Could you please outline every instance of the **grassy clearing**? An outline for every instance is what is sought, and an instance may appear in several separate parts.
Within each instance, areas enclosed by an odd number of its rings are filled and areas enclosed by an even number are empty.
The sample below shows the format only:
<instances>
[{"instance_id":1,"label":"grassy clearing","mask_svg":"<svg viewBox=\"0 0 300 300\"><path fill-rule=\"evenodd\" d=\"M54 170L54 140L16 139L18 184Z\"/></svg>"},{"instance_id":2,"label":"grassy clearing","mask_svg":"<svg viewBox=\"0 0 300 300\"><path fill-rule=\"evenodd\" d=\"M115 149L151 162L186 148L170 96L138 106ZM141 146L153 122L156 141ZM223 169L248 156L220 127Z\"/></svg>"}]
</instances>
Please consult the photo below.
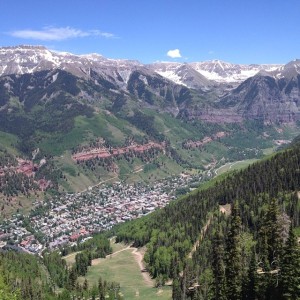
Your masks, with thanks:
<instances>
[{"instance_id":1,"label":"grassy clearing","mask_svg":"<svg viewBox=\"0 0 300 300\"><path fill-rule=\"evenodd\" d=\"M128 245L126 245L123 243L115 243L115 238L112 238L111 241L111 245L113 253L114 253L121 250L125 249Z\"/></svg>"},{"instance_id":2,"label":"grassy clearing","mask_svg":"<svg viewBox=\"0 0 300 300\"><path fill-rule=\"evenodd\" d=\"M90 285L97 284L100 275L105 280L112 282L113 281L120 283L121 287L121 293L124 295L124 299L138 299L149 300L156 299L167 300L171 299L171 287L166 286L161 289L154 288L154 281L150 286L144 279L138 264L131 248L124 250L127 246L123 244L116 244L112 244L114 252L121 251L113 255L109 256L105 259L101 259L94 261L94 265L90 267L86 277ZM84 281L83 277L79 278L80 284Z\"/></svg>"},{"instance_id":3,"label":"grassy clearing","mask_svg":"<svg viewBox=\"0 0 300 300\"><path fill-rule=\"evenodd\" d=\"M63 257L62 258L66 261L68 266L72 266L75 262L75 256L81 251L77 251L69 254ZM125 249L128 246L122 243L117 243L117 245L114 241L116 240L114 239L113 238L111 244L113 252L114 253L121 250Z\"/></svg>"}]
</instances>

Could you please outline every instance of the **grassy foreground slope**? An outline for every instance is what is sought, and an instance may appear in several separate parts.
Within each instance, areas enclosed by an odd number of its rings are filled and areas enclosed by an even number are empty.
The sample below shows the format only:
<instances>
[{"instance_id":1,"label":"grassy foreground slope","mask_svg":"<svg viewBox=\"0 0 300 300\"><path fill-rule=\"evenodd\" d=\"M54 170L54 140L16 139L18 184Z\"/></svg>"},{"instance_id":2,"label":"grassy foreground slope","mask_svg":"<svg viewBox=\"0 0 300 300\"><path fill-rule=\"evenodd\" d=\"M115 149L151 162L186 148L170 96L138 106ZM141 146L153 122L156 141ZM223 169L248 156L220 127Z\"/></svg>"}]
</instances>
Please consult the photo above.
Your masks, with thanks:
<instances>
[{"instance_id":1,"label":"grassy foreground slope","mask_svg":"<svg viewBox=\"0 0 300 300\"><path fill-rule=\"evenodd\" d=\"M116 254L100 260L95 261L89 269L86 277L90 285L97 284L96 276L100 276L105 279L112 282L119 282L121 287L119 291L124 295L124 299L140 299L149 300L156 299L167 300L171 299L171 287L154 288L155 282L154 280L146 281L136 260L135 248L127 248L127 249Z\"/></svg>"}]
</instances>

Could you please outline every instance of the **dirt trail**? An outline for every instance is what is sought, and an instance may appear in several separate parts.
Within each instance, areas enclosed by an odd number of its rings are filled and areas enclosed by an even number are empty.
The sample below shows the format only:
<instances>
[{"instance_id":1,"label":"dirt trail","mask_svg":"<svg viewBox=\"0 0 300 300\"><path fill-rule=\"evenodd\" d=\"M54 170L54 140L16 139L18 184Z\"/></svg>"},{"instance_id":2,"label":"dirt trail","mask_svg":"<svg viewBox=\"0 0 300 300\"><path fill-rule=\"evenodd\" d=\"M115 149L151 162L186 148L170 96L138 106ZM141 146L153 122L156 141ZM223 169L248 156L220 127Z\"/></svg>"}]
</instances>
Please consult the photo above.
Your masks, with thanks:
<instances>
[{"instance_id":1,"label":"dirt trail","mask_svg":"<svg viewBox=\"0 0 300 300\"><path fill-rule=\"evenodd\" d=\"M196 241L190 253L189 252L188 258L192 258L193 253L195 252L197 248L200 244L200 243L204 237L205 234L212 220L213 216L210 216L210 217L205 225L202 229L200 233L199 239Z\"/></svg>"},{"instance_id":2,"label":"dirt trail","mask_svg":"<svg viewBox=\"0 0 300 300\"><path fill-rule=\"evenodd\" d=\"M133 249L132 253L135 257L135 259L138 264L142 274L144 280L147 285L153 287L153 280L151 278L149 273L144 271L145 269L145 267L143 263L143 254L136 248L130 248Z\"/></svg>"}]
</instances>

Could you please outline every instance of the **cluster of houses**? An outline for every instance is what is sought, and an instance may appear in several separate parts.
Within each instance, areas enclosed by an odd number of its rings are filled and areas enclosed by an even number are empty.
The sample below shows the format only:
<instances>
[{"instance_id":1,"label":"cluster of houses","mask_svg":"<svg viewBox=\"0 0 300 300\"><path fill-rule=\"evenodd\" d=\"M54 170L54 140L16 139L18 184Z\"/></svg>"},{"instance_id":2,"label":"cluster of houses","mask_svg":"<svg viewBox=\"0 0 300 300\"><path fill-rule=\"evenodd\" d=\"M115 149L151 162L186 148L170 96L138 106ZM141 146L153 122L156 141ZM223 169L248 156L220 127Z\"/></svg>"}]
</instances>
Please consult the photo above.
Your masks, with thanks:
<instances>
[{"instance_id":1,"label":"cluster of houses","mask_svg":"<svg viewBox=\"0 0 300 300\"><path fill-rule=\"evenodd\" d=\"M151 186L142 184L129 185L122 182L118 182L112 185L94 188L91 188L84 192L71 194L65 194L52 199L47 202L35 202L36 207L32 212L30 217L25 223L23 215L16 215L13 219L7 220L0 225L0 247L13 247L23 251L39 254L46 248L51 250L70 245L74 245L91 237L93 233L101 232L110 229L116 224L140 217L165 206L174 198L176 189L186 187L192 182L199 182L201 179L200 174L194 175L183 174L179 176L162 180L155 183Z\"/></svg>"}]
</instances>

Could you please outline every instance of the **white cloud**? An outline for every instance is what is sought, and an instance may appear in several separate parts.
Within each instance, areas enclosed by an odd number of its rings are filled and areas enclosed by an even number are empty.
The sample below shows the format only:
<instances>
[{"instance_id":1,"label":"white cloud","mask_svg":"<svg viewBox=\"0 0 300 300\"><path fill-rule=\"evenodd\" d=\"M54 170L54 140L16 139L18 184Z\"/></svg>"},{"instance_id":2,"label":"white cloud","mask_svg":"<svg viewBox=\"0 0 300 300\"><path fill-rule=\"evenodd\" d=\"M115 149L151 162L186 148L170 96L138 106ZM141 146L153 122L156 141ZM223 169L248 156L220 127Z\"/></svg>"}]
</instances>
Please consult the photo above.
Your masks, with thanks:
<instances>
[{"instance_id":1,"label":"white cloud","mask_svg":"<svg viewBox=\"0 0 300 300\"><path fill-rule=\"evenodd\" d=\"M102 32L99 30L91 30L85 31L77 29L70 27L45 27L40 30L17 30L9 33L11 36L19 38L27 39L31 39L45 41L60 41L68 39L95 36L107 38L113 38L117 37L112 33Z\"/></svg>"},{"instance_id":2,"label":"white cloud","mask_svg":"<svg viewBox=\"0 0 300 300\"><path fill-rule=\"evenodd\" d=\"M180 58L182 57L180 53L180 50L178 49L173 49L175 50L170 50L167 52L167 56L171 57L172 58Z\"/></svg>"}]
</instances>

